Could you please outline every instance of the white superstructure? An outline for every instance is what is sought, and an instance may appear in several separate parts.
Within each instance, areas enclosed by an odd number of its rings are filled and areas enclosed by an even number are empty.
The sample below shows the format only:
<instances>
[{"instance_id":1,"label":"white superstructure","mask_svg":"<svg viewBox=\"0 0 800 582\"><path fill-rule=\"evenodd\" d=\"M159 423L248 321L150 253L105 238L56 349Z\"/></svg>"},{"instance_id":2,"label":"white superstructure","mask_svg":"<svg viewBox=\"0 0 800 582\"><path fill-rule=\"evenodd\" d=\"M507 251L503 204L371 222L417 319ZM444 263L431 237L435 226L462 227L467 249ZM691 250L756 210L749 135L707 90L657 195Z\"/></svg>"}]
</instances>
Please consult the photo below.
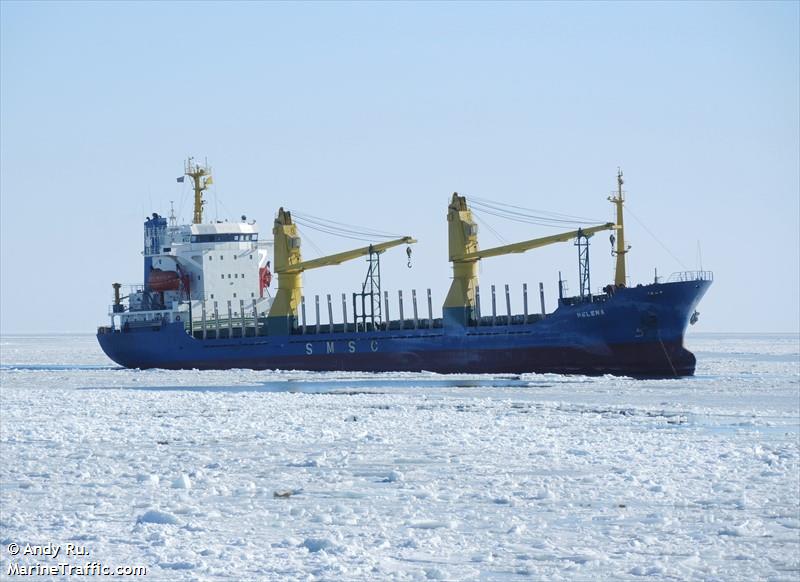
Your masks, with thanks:
<instances>
[{"instance_id":1,"label":"white superstructure","mask_svg":"<svg viewBox=\"0 0 800 582\"><path fill-rule=\"evenodd\" d=\"M219 221L177 226L173 215L169 220L155 213L144 222L144 285L130 290L125 303L119 293L120 286L115 284L115 302L111 309L112 328L142 324L149 325L158 320L166 322L181 321L191 328L215 328L235 322L237 327L245 325L245 321L267 316L272 300L269 292L272 240L260 240L257 222L243 216L240 222ZM195 179L195 191L201 193L210 181L210 174L206 168L192 164L191 158L185 174ZM202 209L202 198L198 195L197 199ZM202 220L202 211L194 215Z\"/></svg>"}]
</instances>

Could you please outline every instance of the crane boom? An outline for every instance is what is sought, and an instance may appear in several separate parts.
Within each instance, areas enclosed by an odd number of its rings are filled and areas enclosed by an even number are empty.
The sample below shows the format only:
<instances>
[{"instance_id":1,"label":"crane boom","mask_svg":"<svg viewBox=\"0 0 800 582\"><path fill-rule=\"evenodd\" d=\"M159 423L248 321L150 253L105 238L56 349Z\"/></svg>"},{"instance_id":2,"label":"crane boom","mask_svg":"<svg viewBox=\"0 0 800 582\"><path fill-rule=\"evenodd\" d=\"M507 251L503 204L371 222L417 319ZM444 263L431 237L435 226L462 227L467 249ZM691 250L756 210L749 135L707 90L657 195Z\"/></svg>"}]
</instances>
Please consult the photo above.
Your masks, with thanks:
<instances>
[{"instance_id":1,"label":"crane boom","mask_svg":"<svg viewBox=\"0 0 800 582\"><path fill-rule=\"evenodd\" d=\"M455 261L467 261L476 260L515 253L520 253L552 244L560 242L565 242L574 238L580 235L590 236L597 232L605 230L613 230L618 227L613 223L605 223L605 224L592 227L579 229L563 233L501 246L470 253L451 259Z\"/></svg>"},{"instance_id":2,"label":"crane boom","mask_svg":"<svg viewBox=\"0 0 800 582\"><path fill-rule=\"evenodd\" d=\"M405 236L398 239L393 240L343 252L306 261L294 264L281 271L275 271L278 273L293 273L328 266L337 265L350 260L375 252L380 253L393 247L404 244L415 244L417 240L409 236Z\"/></svg>"}]
</instances>

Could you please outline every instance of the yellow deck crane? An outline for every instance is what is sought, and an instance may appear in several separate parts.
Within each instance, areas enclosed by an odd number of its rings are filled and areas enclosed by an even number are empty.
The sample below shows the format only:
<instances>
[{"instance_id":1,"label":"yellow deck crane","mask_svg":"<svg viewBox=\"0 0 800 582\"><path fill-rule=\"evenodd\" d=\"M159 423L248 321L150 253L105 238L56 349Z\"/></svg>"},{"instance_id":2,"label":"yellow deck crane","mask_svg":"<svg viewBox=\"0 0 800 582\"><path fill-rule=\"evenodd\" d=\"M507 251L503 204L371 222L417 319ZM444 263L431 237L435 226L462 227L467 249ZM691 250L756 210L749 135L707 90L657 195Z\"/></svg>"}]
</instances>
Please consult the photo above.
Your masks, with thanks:
<instances>
[{"instance_id":1,"label":"yellow deck crane","mask_svg":"<svg viewBox=\"0 0 800 582\"><path fill-rule=\"evenodd\" d=\"M290 334L297 320L302 288L302 273L307 270L339 264L372 253L380 253L397 245L417 243L416 239L409 236L307 261L302 261L299 236L297 232L297 227L292 220L291 213L281 207L278 211L273 230L274 240L274 271L278 276L278 289L267 318L267 327L269 335L276 334L283 335Z\"/></svg>"},{"instance_id":2,"label":"yellow deck crane","mask_svg":"<svg viewBox=\"0 0 800 582\"><path fill-rule=\"evenodd\" d=\"M485 258L523 252L556 243L570 240L579 236L587 237L599 231L617 229L613 222L587 228L482 250L478 250L477 229L465 197L454 193L448 208L449 250L449 258L453 265L453 280L443 306L443 314L446 324L467 325L475 316L476 299L475 294L478 281L478 261Z\"/></svg>"}]
</instances>

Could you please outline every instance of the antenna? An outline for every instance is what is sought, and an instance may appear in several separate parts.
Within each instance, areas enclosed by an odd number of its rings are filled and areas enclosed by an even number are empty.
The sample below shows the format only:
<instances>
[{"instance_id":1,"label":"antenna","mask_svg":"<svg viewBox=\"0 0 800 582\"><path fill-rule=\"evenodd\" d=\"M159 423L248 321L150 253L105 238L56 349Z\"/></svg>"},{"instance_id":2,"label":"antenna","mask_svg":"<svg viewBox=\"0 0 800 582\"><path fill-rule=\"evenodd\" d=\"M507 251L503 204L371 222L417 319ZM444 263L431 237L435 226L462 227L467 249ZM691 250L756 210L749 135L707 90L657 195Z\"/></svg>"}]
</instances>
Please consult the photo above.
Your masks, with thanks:
<instances>
[{"instance_id":1,"label":"antenna","mask_svg":"<svg viewBox=\"0 0 800 582\"><path fill-rule=\"evenodd\" d=\"M703 267L702 252L700 240L698 238L697 243L697 258L700 272L701 271L703 271Z\"/></svg>"},{"instance_id":2,"label":"antenna","mask_svg":"<svg viewBox=\"0 0 800 582\"><path fill-rule=\"evenodd\" d=\"M172 227L176 227L177 225L177 220L174 211L174 201L170 200L170 207L169 226Z\"/></svg>"}]
</instances>

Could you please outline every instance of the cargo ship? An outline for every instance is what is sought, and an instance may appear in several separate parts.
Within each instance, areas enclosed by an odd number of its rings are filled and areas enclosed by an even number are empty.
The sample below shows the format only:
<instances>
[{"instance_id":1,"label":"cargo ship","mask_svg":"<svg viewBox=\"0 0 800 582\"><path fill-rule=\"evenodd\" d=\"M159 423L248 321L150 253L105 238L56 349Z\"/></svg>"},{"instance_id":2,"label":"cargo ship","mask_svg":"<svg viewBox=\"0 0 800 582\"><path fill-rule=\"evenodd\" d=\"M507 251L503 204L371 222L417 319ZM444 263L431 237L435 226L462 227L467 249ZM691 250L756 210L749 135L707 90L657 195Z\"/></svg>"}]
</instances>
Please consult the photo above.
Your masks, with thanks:
<instances>
[{"instance_id":1,"label":"cargo ship","mask_svg":"<svg viewBox=\"0 0 800 582\"><path fill-rule=\"evenodd\" d=\"M405 236L310 260L302 259L300 235L291 211L278 209L269 240L254 221L203 221L204 193L212 183L211 167L189 158L179 182L189 177L195 199L192 224L178 224L173 212L169 219L155 213L144 221L144 284L126 289L114 282L109 325L97 328L99 344L111 360L127 368L200 369L268 369L325 371L472 373L550 373L668 378L693 375L697 358L683 346L686 329L698 319L697 305L714 279L710 271L681 272L643 284L630 285L626 271L623 175L617 171L617 189L608 199L615 207L616 222L584 226L559 234L486 249L479 248L477 223L466 197L454 192L446 209L452 281L440 313L434 313L430 290L418 301L416 290L405 301L400 290L395 301L381 288L380 255L404 244L410 260L413 237ZM527 284L522 289L523 313L512 313L508 284L503 295L492 285L488 292L480 287L477 267L482 260L573 240L578 252L579 294L569 296L559 274L557 308L546 313L543 285L539 283L539 309L529 309ZM340 264L364 256L369 269L359 291L337 298L304 297L302 279L304 271ZM609 231L615 265L613 281L592 293L589 268L589 239L600 231ZM321 320L320 309L327 312L327 323Z\"/></svg>"}]
</instances>

